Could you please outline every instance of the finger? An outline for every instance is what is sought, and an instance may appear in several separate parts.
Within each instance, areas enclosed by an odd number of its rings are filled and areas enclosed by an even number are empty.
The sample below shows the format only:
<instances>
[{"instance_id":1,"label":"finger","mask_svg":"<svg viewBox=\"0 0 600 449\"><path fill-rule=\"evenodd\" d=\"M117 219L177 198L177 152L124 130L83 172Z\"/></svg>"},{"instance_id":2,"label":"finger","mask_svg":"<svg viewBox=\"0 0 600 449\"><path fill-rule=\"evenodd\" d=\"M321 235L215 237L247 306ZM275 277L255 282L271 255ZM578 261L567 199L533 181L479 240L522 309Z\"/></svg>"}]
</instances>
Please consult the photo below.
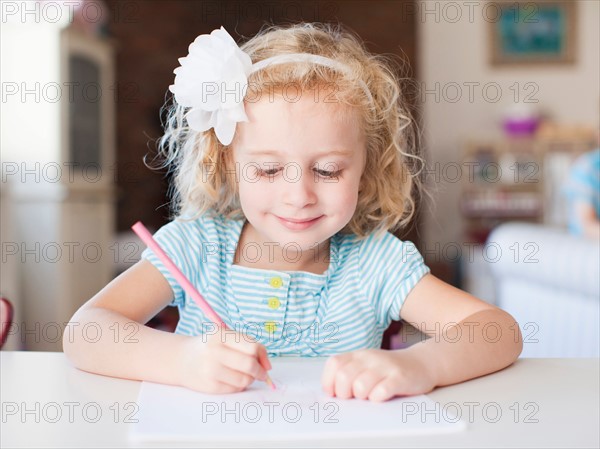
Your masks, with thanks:
<instances>
[{"instance_id":1,"label":"finger","mask_svg":"<svg viewBox=\"0 0 600 449\"><path fill-rule=\"evenodd\" d=\"M259 344L258 360L262 367L267 371L272 369L272 366L268 356L268 354L266 349L263 345Z\"/></svg>"},{"instance_id":2,"label":"finger","mask_svg":"<svg viewBox=\"0 0 600 449\"><path fill-rule=\"evenodd\" d=\"M218 380L214 379L204 383L202 386L202 389L194 389L203 393L216 394L226 394L235 393L241 391L241 388Z\"/></svg>"},{"instance_id":3,"label":"finger","mask_svg":"<svg viewBox=\"0 0 600 449\"><path fill-rule=\"evenodd\" d=\"M342 368L345 364L351 362L351 353L347 353L330 357L326 362L323 372L321 381L322 387L324 392L330 396L335 396L335 377L338 370Z\"/></svg>"},{"instance_id":4,"label":"finger","mask_svg":"<svg viewBox=\"0 0 600 449\"><path fill-rule=\"evenodd\" d=\"M258 362L262 367L265 374L263 377L260 373L255 374L259 379L264 380L266 377L266 371L272 369L272 365L268 359L268 355L265 347L256 341L252 336L234 331L229 329L222 330L223 337L222 341L225 346L236 351L245 353L258 359Z\"/></svg>"},{"instance_id":5,"label":"finger","mask_svg":"<svg viewBox=\"0 0 600 449\"><path fill-rule=\"evenodd\" d=\"M366 370L356 377L353 382L352 387L353 396L358 399L368 399L370 393L377 384L381 382L384 378L384 376L373 370Z\"/></svg>"},{"instance_id":6,"label":"finger","mask_svg":"<svg viewBox=\"0 0 600 449\"><path fill-rule=\"evenodd\" d=\"M227 385L232 387L233 391L239 392L243 390L255 381L254 377L242 372L236 370L224 365L221 365L215 374L216 378L215 380L219 382Z\"/></svg>"},{"instance_id":7,"label":"finger","mask_svg":"<svg viewBox=\"0 0 600 449\"><path fill-rule=\"evenodd\" d=\"M264 380L266 377L266 369L261 365L256 357L237 350L237 348L233 349L224 346L219 360L225 366L246 375L250 376L254 379Z\"/></svg>"},{"instance_id":8,"label":"finger","mask_svg":"<svg viewBox=\"0 0 600 449\"><path fill-rule=\"evenodd\" d=\"M353 384L356 378L366 370L366 368L362 362L354 360L346 364L337 371L334 380L334 388L335 396L341 399L349 399L353 397Z\"/></svg>"},{"instance_id":9,"label":"finger","mask_svg":"<svg viewBox=\"0 0 600 449\"><path fill-rule=\"evenodd\" d=\"M256 342L251 336L230 330L226 330L223 334L225 336L224 341L224 347L240 354L244 354L252 358L253 362L248 359L244 361L240 359L230 365L233 368L249 374L255 378L263 381L267 379L267 371L272 368L266 349L262 344Z\"/></svg>"},{"instance_id":10,"label":"finger","mask_svg":"<svg viewBox=\"0 0 600 449\"><path fill-rule=\"evenodd\" d=\"M261 345L251 336L246 334L227 329L222 331L223 343L228 347L237 351L240 351L252 356L258 357Z\"/></svg>"},{"instance_id":11,"label":"finger","mask_svg":"<svg viewBox=\"0 0 600 449\"><path fill-rule=\"evenodd\" d=\"M368 399L374 402L381 402L386 401L390 399L399 394L399 389L397 384L391 377L386 377L383 379L373 387L368 396Z\"/></svg>"}]
</instances>

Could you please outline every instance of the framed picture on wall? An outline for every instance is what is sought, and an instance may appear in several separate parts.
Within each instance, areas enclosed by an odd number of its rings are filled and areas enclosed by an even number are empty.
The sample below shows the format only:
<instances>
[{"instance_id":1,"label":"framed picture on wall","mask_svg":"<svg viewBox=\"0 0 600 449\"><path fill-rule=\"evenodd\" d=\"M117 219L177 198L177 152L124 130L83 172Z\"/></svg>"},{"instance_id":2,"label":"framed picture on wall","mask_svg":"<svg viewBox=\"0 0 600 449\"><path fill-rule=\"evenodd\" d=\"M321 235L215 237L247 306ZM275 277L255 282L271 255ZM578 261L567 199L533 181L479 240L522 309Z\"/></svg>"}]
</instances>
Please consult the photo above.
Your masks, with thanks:
<instances>
[{"instance_id":1,"label":"framed picture on wall","mask_svg":"<svg viewBox=\"0 0 600 449\"><path fill-rule=\"evenodd\" d=\"M533 2L509 1L491 2L485 10L491 33L491 65L555 64L566 64L575 62L576 1L549 1Z\"/></svg>"}]
</instances>

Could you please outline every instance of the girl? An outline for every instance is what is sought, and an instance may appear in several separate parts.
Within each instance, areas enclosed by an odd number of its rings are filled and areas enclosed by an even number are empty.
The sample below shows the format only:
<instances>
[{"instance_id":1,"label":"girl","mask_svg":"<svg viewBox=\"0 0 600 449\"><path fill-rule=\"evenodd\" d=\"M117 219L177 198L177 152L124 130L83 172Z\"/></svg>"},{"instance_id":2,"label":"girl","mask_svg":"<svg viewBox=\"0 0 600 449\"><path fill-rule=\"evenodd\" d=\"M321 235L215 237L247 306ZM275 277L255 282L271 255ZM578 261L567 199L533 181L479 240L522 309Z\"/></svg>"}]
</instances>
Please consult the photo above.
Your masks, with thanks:
<instances>
[{"instance_id":1,"label":"girl","mask_svg":"<svg viewBox=\"0 0 600 449\"><path fill-rule=\"evenodd\" d=\"M413 244L399 240L388 231L407 225L413 215L419 188L410 122L395 75L382 58L369 54L357 38L337 28L312 23L265 30L239 48L224 28L197 38L175 71L174 104L160 145L175 173L177 218L157 232L154 237L232 330L217 329L180 287L153 253L146 249L140 262L109 284L75 313L72 325L94 323L111 336L92 342L72 333L64 338L64 352L78 368L106 375L180 385L203 392L221 393L242 391L256 379L265 380L271 366L267 356L329 356L322 375L322 387L328 395L384 401L397 395L419 394L499 370L514 362L522 350L521 336L512 316L433 277ZM393 319L410 322L430 338L401 351L379 350L383 333ZM177 305L181 317L174 335L142 325L167 305ZM116 325L130 338L114 339Z\"/></svg>"}]
</instances>

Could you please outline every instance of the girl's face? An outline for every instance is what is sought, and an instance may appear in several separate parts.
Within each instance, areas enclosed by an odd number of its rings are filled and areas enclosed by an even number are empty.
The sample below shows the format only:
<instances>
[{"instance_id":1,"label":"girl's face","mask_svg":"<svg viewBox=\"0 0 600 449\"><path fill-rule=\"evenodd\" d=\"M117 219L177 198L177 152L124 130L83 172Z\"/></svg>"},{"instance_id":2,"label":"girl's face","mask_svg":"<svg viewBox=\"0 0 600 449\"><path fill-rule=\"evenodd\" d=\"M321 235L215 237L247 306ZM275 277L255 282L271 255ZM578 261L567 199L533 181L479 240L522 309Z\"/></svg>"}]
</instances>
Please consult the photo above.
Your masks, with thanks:
<instances>
[{"instance_id":1,"label":"girl's face","mask_svg":"<svg viewBox=\"0 0 600 449\"><path fill-rule=\"evenodd\" d=\"M259 101L246 104L246 112L250 121L238 124L233 145L233 152L241 206L248 221L264 242L276 242L290 251L307 250L323 242L340 230L351 220L357 205L359 184L366 160L366 143L357 112L336 102L328 102L307 90L295 103L279 95L273 96L264 95Z\"/></svg>"}]
</instances>

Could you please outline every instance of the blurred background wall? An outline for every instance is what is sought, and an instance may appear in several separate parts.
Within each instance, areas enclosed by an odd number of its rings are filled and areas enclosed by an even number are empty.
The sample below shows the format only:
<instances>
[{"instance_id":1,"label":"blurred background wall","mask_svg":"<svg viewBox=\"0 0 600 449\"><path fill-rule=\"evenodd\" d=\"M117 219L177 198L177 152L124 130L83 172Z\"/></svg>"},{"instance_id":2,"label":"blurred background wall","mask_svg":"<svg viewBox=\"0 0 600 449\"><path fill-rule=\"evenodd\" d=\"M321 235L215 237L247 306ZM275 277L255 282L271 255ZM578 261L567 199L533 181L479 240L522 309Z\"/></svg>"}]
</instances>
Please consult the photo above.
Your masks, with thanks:
<instances>
[{"instance_id":1,"label":"blurred background wall","mask_svg":"<svg viewBox=\"0 0 600 449\"><path fill-rule=\"evenodd\" d=\"M600 95L599 1L531 2L368 0L237 1L141 0L16 1L2 0L1 57L2 257L0 292L11 299L16 312L7 347L60 351L60 338L72 313L114 277L136 261L143 247L128 230L138 219L154 230L169 221L168 177L143 165L146 154L151 161L161 134L160 111L178 63L195 37L223 25L238 41L250 37L266 23L282 24L303 21L339 22L357 33L372 51L406 63L407 93L423 135L421 150L429 165L424 174L431 197L423 202L411 228L397 234L416 243L434 274L493 303L495 287L481 258L481 248L492 228L515 218L546 225L559 225L566 219L564 210L556 206L561 178L575 156L597 144ZM564 61L541 63L525 58L509 64L492 63L492 34L498 32L498 4L514 9L514 20L501 22L516 33L568 36L573 46ZM464 169L482 163L494 167L535 169L534 183L472 182ZM557 32L544 17L530 14L556 4L568 12ZM535 125L516 134L505 126L510 122ZM161 323L170 329L176 316L166 316ZM465 257L471 247L479 257Z\"/></svg>"}]
</instances>

